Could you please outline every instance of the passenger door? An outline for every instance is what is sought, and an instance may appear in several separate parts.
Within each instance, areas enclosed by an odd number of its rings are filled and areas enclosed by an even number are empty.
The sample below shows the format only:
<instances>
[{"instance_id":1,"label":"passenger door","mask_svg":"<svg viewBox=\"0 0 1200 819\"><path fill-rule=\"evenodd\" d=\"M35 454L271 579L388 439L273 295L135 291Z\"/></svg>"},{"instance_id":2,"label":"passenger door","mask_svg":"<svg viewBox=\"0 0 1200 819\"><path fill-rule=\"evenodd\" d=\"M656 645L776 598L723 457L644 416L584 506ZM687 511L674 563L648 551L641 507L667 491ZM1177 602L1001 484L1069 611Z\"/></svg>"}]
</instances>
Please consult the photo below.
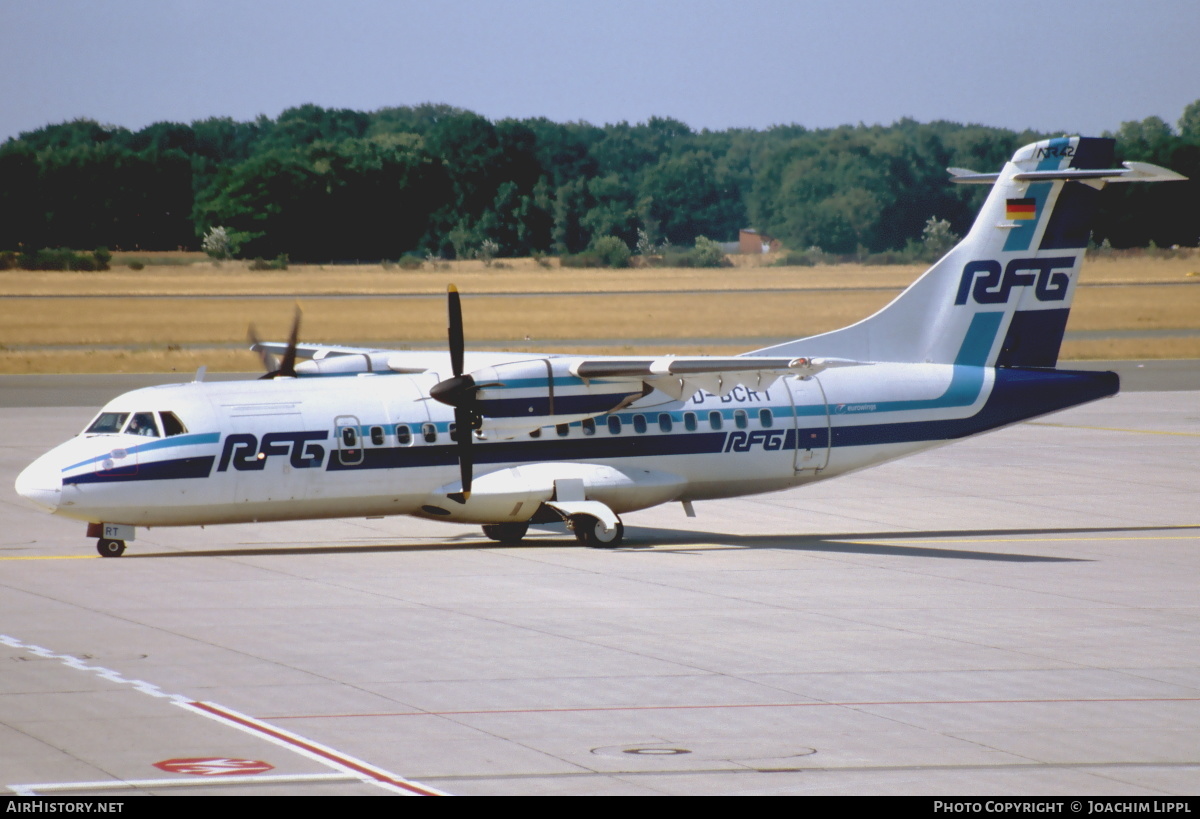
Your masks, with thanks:
<instances>
[{"instance_id":1,"label":"passenger door","mask_svg":"<svg viewBox=\"0 0 1200 819\"><path fill-rule=\"evenodd\" d=\"M831 434L831 423L828 403L819 376L814 375L803 379L792 377L785 378L793 408L795 442L794 459L794 470L796 474L807 473L815 474L828 465Z\"/></svg>"}]
</instances>

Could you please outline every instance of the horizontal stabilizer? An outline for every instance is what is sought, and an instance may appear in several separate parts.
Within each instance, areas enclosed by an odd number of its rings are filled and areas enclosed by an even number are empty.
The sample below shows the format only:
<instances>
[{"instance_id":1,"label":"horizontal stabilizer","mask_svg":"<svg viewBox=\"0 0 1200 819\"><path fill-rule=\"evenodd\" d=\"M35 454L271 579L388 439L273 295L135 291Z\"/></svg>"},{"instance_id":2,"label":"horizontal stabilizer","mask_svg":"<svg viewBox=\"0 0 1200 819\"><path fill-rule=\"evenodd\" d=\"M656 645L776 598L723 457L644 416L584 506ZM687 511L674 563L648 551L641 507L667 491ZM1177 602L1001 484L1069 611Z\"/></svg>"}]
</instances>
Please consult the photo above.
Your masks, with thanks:
<instances>
[{"instance_id":1,"label":"horizontal stabilizer","mask_svg":"<svg viewBox=\"0 0 1200 819\"><path fill-rule=\"evenodd\" d=\"M1116 169L1091 169L1071 168L1021 171L1011 177L1015 182L1077 181L1087 184L1100 183L1185 181L1187 177L1165 168L1150 163L1126 161L1122 163L1124 167ZM951 181L960 184L993 184L1001 175L997 173L977 173L967 169L952 167L946 170L952 175Z\"/></svg>"}]
</instances>

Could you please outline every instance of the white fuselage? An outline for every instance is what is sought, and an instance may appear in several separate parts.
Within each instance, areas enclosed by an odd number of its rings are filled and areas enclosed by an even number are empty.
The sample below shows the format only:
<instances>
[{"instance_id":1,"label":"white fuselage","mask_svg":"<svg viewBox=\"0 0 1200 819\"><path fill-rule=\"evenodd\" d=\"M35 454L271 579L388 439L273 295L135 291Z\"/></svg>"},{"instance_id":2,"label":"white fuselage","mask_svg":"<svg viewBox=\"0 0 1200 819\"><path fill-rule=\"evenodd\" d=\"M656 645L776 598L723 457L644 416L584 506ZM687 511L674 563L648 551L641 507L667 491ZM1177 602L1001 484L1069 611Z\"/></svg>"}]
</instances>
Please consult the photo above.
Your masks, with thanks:
<instances>
[{"instance_id":1,"label":"white fuselage","mask_svg":"<svg viewBox=\"0 0 1200 819\"><path fill-rule=\"evenodd\" d=\"M506 439L484 438L474 441L475 489L467 504L446 501L458 488L457 445L451 437L453 409L426 397L438 374L390 374L170 385L136 390L111 401L104 413L174 413L187 430L176 435L81 434L43 456L22 474L23 494L62 516L142 527L357 516L416 515L465 522L492 522L527 519L537 505L554 496L556 479L581 479L588 496L621 513L665 502L729 497L772 491L830 477L944 443L958 433L935 434L939 421L960 423L978 413L991 392L994 369L948 365L877 364L800 379L790 376L756 389L738 386L723 397L701 392L681 402L655 392L610 415L543 428ZM918 423L920 434L890 434Z\"/></svg>"}]
</instances>

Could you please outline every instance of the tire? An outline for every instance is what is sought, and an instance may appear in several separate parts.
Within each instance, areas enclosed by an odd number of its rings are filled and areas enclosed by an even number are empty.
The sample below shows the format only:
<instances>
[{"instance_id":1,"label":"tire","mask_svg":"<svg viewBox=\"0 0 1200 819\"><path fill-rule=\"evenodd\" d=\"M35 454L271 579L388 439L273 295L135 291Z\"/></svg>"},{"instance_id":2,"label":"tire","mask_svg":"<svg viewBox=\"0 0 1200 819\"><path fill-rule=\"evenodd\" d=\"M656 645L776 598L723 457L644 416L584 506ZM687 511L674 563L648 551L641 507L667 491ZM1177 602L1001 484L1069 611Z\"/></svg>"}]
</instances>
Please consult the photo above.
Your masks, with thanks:
<instances>
[{"instance_id":1,"label":"tire","mask_svg":"<svg viewBox=\"0 0 1200 819\"><path fill-rule=\"evenodd\" d=\"M126 546L125 542L120 540L106 539L102 538L97 541L97 550L101 557L119 557L124 553Z\"/></svg>"},{"instance_id":2,"label":"tire","mask_svg":"<svg viewBox=\"0 0 1200 819\"><path fill-rule=\"evenodd\" d=\"M612 531L605 532L597 519L588 515L577 515L572 520L576 539L590 548L617 548L623 542L624 530L623 523L618 520L616 527Z\"/></svg>"},{"instance_id":3,"label":"tire","mask_svg":"<svg viewBox=\"0 0 1200 819\"><path fill-rule=\"evenodd\" d=\"M525 522L518 523L508 523L486 524L482 527L484 535L494 541L512 545L519 544L527 533L529 523Z\"/></svg>"}]
</instances>

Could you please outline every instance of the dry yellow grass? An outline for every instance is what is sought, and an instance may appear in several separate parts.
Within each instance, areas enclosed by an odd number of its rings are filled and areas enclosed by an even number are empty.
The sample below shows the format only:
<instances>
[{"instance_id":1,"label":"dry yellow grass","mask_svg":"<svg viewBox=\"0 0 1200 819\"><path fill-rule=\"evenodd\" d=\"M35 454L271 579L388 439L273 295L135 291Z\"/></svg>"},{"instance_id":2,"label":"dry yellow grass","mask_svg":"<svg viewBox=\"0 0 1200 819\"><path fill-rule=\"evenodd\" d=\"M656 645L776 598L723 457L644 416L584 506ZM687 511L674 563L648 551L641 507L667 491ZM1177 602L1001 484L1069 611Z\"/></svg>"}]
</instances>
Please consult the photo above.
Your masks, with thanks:
<instances>
[{"instance_id":1,"label":"dry yellow grass","mask_svg":"<svg viewBox=\"0 0 1200 819\"><path fill-rule=\"evenodd\" d=\"M600 340L602 346L575 344L574 350L598 353L731 353L757 346L756 339L787 339L834 329L872 314L921 273L922 267L835 266L806 268L743 267L717 270L545 270L530 260L518 260L505 269L486 268L479 262L452 263L449 270L402 271L363 267L253 273L240 266L208 264L89 273L0 272L0 372L189 371L204 363L214 370L255 370L257 358L241 349L247 325L255 322L263 338L284 339L296 300L305 307L303 337L311 341L442 348L445 331L444 284L454 280L462 291L469 346L571 352L575 341ZM1087 263L1068 329L1094 331L1155 329L1200 330L1200 277L1187 278L1200 260L1100 259ZM1200 357L1200 340L1183 336L1161 339L1109 339L1066 343L1063 357ZM362 294L421 293L432 297L304 299L333 292ZM250 293L281 293L280 298L218 298ZM22 349L31 346L88 346L94 349ZM161 293L163 297L119 298L140 293ZM794 293L761 293L754 290L782 290ZM588 295L544 295L566 291ZM531 293L516 299L502 293Z\"/></svg>"},{"instance_id":2,"label":"dry yellow grass","mask_svg":"<svg viewBox=\"0 0 1200 819\"><path fill-rule=\"evenodd\" d=\"M1059 355L1063 361L1076 360L1176 359L1200 359L1200 337L1168 337L1164 338L1115 338L1092 340L1065 340Z\"/></svg>"},{"instance_id":3,"label":"dry yellow grass","mask_svg":"<svg viewBox=\"0 0 1200 819\"><path fill-rule=\"evenodd\" d=\"M504 268L487 268L479 261L444 263L445 268L408 271L376 265L324 267L297 264L286 271L251 272L241 263L151 267L135 272L122 267L100 273L0 271L0 296L91 296L119 294L177 296L212 295L442 294L452 281L465 293L647 292L652 291L683 292L734 289L807 289L837 287L903 287L921 273L923 266L878 266L852 265L774 268L766 267L703 269L674 268L638 269L544 269L530 260L513 260Z\"/></svg>"},{"instance_id":4,"label":"dry yellow grass","mask_svg":"<svg viewBox=\"0 0 1200 819\"><path fill-rule=\"evenodd\" d=\"M33 296L160 295L164 296L280 294L290 296L325 294L441 294L452 281L465 293L620 292L688 292L724 290L904 287L921 274L925 265L870 266L853 264L806 267L755 266L745 262L733 268L707 269L669 268L619 270L543 268L530 259L504 260L505 267L486 267L479 261L447 262L433 270L428 263L415 272L378 265L332 266L296 265L285 271L251 272L243 262L212 263L200 262L189 265L149 266L138 272L121 266L105 272L60 272L0 271L0 296ZM1085 264L1083 283L1136 284L1200 281L1200 254L1170 259L1109 257L1091 258Z\"/></svg>"}]
</instances>

